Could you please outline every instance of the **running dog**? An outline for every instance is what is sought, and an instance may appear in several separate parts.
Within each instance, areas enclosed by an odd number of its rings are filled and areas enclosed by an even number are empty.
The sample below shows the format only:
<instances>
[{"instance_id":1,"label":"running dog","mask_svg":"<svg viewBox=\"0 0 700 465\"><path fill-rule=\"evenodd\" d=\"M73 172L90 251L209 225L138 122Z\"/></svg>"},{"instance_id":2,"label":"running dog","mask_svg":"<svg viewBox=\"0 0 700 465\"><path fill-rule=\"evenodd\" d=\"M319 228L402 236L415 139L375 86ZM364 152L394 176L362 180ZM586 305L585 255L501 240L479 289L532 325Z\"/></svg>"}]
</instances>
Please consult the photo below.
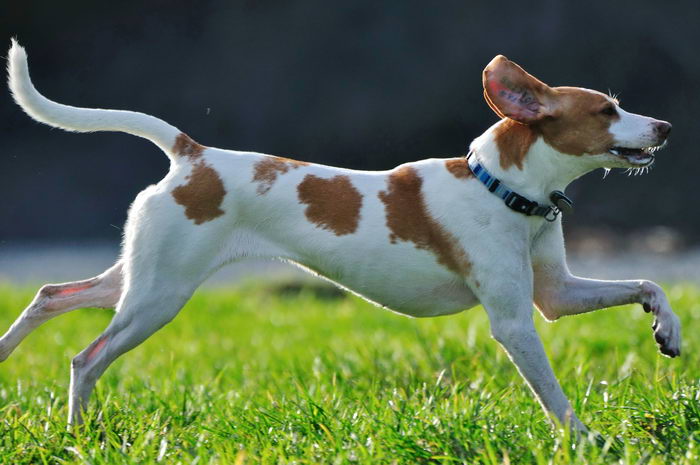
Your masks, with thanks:
<instances>
[{"instance_id":1,"label":"running dog","mask_svg":"<svg viewBox=\"0 0 700 465\"><path fill-rule=\"evenodd\" d=\"M579 431L585 431L556 379L533 323L533 303L547 320L637 302L654 315L653 332L662 353L673 358L681 353L680 324L660 286L646 280L604 281L574 277L567 268L560 213L571 204L562 192L571 181L596 168L642 168L650 165L671 131L670 123L624 111L616 99L596 91L574 87L549 87L503 56L496 56L483 71L484 98L500 120L472 142L468 158L430 159L404 164L386 172L356 171L255 153L204 147L173 126L153 116L129 111L78 108L53 102L40 94L31 83L25 50L14 41L9 51L9 85L16 102L35 120L70 131L120 131L149 139L170 158L170 170L163 180L139 193L129 210L121 255L116 264L100 275L86 280L44 286L0 341L0 361L5 360L28 333L51 318L80 307L117 308L107 329L72 360L68 422L79 424L96 381L116 358L135 347L175 317L199 285L221 266L250 257L282 260L298 265L378 305L409 316L424 317L453 314L481 304L489 315L492 337L501 344L551 419Z\"/></svg>"}]
</instances>

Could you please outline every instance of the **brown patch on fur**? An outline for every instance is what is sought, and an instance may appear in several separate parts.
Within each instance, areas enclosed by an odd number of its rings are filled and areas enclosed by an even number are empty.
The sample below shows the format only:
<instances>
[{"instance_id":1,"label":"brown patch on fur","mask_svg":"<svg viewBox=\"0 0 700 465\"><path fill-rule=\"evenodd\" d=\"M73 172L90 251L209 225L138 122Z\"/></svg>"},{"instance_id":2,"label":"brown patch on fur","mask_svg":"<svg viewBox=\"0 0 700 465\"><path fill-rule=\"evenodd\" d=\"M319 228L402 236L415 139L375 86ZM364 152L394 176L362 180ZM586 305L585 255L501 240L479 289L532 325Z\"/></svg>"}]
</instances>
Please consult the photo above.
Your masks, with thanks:
<instances>
[{"instance_id":1,"label":"brown patch on fur","mask_svg":"<svg viewBox=\"0 0 700 465\"><path fill-rule=\"evenodd\" d=\"M330 230L339 236L354 233L358 227L363 196L352 184L350 178L344 175L339 175L329 179L321 178L309 173L297 187L299 200L307 206L305 213L308 220L323 229Z\"/></svg>"},{"instance_id":2,"label":"brown patch on fur","mask_svg":"<svg viewBox=\"0 0 700 465\"><path fill-rule=\"evenodd\" d=\"M456 178L461 179L466 179L474 177L472 172L468 165L466 158L457 158L453 159L449 159L445 161L445 166L448 171Z\"/></svg>"},{"instance_id":3,"label":"brown patch on fur","mask_svg":"<svg viewBox=\"0 0 700 465\"><path fill-rule=\"evenodd\" d=\"M537 139L537 133L529 126L507 118L500 123L494 130L494 138L499 151L499 162L502 169L506 170L515 165L518 169L522 170L524 160L531 146Z\"/></svg>"},{"instance_id":4,"label":"brown patch on fur","mask_svg":"<svg viewBox=\"0 0 700 465\"><path fill-rule=\"evenodd\" d=\"M615 137L608 131L612 121L620 117L606 115L600 112L609 103L608 98L600 93L584 89L569 87L558 87L553 89L556 96L556 107L554 117L538 122L537 127L548 144L560 152L572 155L595 154L605 153L612 145Z\"/></svg>"},{"instance_id":5,"label":"brown patch on fur","mask_svg":"<svg viewBox=\"0 0 700 465\"><path fill-rule=\"evenodd\" d=\"M561 153L572 155L597 154L605 153L612 146L614 138L609 129L611 122L620 116L614 115L607 115L601 111L610 104L610 98L599 92L573 87L563 87L551 88L526 72L516 64L499 55L493 59L485 69L483 75L484 96L490 107L501 117L507 117L517 121L507 120L496 128L498 145L501 153L500 160L501 167L506 168L515 165L522 169L522 160L537 135L542 135L546 143ZM530 125L518 127L516 121Z\"/></svg>"},{"instance_id":6,"label":"brown patch on fur","mask_svg":"<svg viewBox=\"0 0 700 465\"><path fill-rule=\"evenodd\" d=\"M226 213L220 207L226 192L222 181L216 170L202 160L193 164L191 173L187 177L188 183L177 187L172 191L172 195L176 202L185 207L185 215L197 225L210 221Z\"/></svg>"},{"instance_id":7,"label":"brown patch on fur","mask_svg":"<svg viewBox=\"0 0 700 465\"><path fill-rule=\"evenodd\" d=\"M539 120L546 116L548 112L547 103L551 88L528 73L515 63L500 55L494 58L483 71L482 78L485 100L500 118L508 117L521 122L529 124Z\"/></svg>"},{"instance_id":8,"label":"brown patch on fur","mask_svg":"<svg viewBox=\"0 0 700 465\"><path fill-rule=\"evenodd\" d=\"M270 156L266 156L255 164L254 169L253 182L259 183L257 190L258 195L266 194L271 188L277 179L278 175L286 174L290 169L296 169L302 166L306 166L310 163L281 157Z\"/></svg>"},{"instance_id":9,"label":"brown patch on fur","mask_svg":"<svg viewBox=\"0 0 700 465\"><path fill-rule=\"evenodd\" d=\"M177 137L172 149L174 154L190 158L192 160L199 158L202 154L205 148L205 147L197 143L184 133L180 133Z\"/></svg>"},{"instance_id":10,"label":"brown patch on fur","mask_svg":"<svg viewBox=\"0 0 700 465\"><path fill-rule=\"evenodd\" d=\"M438 262L457 274L468 275L472 266L464 251L454 236L446 230L431 216L423 197L422 188L423 181L415 169L409 166L403 166L394 171L388 176L387 190L379 192L378 196L385 205L386 223L391 233L389 237L391 242L396 244L397 240L414 242L416 248L427 250L435 254Z\"/></svg>"}]
</instances>

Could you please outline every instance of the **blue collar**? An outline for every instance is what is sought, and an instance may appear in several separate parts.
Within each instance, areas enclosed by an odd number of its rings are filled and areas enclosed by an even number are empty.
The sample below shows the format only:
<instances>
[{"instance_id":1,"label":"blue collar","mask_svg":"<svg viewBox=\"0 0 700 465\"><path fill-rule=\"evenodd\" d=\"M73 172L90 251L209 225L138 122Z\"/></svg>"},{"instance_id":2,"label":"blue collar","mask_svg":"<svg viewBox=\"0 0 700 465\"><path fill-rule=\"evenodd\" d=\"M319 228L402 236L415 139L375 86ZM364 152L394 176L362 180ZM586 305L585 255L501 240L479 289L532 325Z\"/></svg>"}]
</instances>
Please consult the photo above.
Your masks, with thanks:
<instances>
[{"instance_id":1,"label":"blue collar","mask_svg":"<svg viewBox=\"0 0 700 465\"><path fill-rule=\"evenodd\" d=\"M481 163L476 158L471 151L467 156L467 160L469 168L477 179L483 183L491 193L502 199L507 207L519 213L529 216L534 215L544 217L547 221L552 222L556 220L559 214L563 211L569 214L572 210L573 202L560 191L553 191L550 195L550 200L554 205L542 205L523 196L510 189L497 178L489 173Z\"/></svg>"}]
</instances>

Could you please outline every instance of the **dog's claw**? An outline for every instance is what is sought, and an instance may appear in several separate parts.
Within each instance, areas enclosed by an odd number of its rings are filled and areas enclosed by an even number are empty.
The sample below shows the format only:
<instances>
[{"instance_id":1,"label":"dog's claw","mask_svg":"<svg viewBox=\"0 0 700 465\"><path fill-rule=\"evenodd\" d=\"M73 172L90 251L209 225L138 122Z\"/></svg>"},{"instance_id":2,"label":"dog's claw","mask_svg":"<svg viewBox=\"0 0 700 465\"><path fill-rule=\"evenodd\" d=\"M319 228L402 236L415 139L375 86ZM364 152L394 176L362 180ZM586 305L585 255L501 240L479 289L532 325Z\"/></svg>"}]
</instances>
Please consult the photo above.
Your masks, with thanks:
<instances>
[{"instance_id":1,"label":"dog's claw","mask_svg":"<svg viewBox=\"0 0 700 465\"><path fill-rule=\"evenodd\" d=\"M668 320L661 321L662 318L656 318L652 326L654 333L654 338L659 346L659 349L662 354L671 358L679 356L681 352L680 349L680 337L678 331L679 330L677 318Z\"/></svg>"},{"instance_id":2,"label":"dog's claw","mask_svg":"<svg viewBox=\"0 0 700 465\"><path fill-rule=\"evenodd\" d=\"M660 352L664 355L670 357L670 358L674 358L680 355L680 350L678 349L671 349L667 347L662 345L660 348Z\"/></svg>"},{"instance_id":3,"label":"dog's claw","mask_svg":"<svg viewBox=\"0 0 700 465\"><path fill-rule=\"evenodd\" d=\"M654 337L657 343L661 346L665 345L665 338L664 338L660 335L658 333L654 333Z\"/></svg>"}]
</instances>

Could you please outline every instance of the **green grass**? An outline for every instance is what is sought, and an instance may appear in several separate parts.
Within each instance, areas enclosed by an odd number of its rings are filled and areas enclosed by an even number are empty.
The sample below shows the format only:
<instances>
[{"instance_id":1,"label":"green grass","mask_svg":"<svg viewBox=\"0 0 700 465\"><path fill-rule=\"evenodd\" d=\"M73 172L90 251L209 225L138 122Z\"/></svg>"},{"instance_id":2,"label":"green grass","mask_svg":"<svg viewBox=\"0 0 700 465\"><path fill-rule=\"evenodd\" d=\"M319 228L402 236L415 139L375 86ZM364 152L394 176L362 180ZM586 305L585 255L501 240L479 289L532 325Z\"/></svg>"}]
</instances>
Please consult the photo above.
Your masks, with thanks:
<instances>
[{"instance_id":1,"label":"green grass","mask_svg":"<svg viewBox=\"0 0 700 465\"><path fill-rule=\"evenodd\" d=\"M111 312L93 309L80 310L50 321L30 336L6 362L0 365L0 462L4 464L45 463L196 463L201 464L310 463L485 463L552 463L697 464L700 460L700 351L694 336L700 326L700 288L678 285L666 290L684 325L683 357L673 360L658 355L650 328L651 318L636 305L547 323L537 316L537 325L557 374L582 421L617 444L612 450L584 441L577 444L563 432L550 429L539 406L501 349L490 339L487 321L480 307L456 316L417 320L395 315L354 298L313 288L282 292L276 287L246 286L227 291L200 291L171 324L113 364L98 383L85 429L68 432L65 423L70 359L96 337L110 320ZM4 330L32 297L35 289L0 288L0 329Z\"/></svg>"}]
</instances>

